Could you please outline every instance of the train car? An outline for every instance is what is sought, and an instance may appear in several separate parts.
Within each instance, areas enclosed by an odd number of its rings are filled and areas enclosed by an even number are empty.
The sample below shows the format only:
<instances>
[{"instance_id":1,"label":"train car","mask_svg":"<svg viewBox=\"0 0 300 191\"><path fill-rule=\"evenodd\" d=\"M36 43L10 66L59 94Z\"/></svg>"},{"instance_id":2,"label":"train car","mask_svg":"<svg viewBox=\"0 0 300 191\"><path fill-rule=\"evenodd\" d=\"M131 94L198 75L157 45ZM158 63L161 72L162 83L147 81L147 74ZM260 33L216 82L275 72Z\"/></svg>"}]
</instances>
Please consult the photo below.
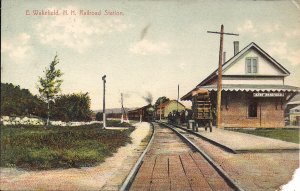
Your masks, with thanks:
<instances>
[{"instance_id":1,"label":"train car","mask_svg":"<svg viewBox=\"0 0 300 191\"><path fill-rule=\"evenodd\" d=\"M207 128L209 128L211 133L212 131L212 122L213 118L212 113L212 104L211 104L209 91L205 89L198 89L197 91L193 91L192 94L192 117L195 122L197 127L204 127L206 132Z\"/></svg>"},{"instance_id":2,"label":"train car","mask_svg":"<svg viewBox=\"0 0 300 191\"><path fill-rule=\"evenodd\" d=\"M128 111L128 116L129 120L144 121L148 121L148 122L153 120L153 113L152 111L153 109L151 104L147 104L149 105L143 106L143 107Z\"/></svg>"}]
</instances>

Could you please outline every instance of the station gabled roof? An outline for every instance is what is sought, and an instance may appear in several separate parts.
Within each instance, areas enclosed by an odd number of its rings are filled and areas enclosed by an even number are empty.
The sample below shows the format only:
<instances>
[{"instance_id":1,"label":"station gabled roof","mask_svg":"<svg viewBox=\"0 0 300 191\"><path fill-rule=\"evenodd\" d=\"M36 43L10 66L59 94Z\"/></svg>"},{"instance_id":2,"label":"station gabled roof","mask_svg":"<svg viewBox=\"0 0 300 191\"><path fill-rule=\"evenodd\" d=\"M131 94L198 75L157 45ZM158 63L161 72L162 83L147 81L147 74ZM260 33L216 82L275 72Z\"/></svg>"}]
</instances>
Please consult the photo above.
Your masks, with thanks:
<instances>
[{"instance_id":1,"label":"station gabled roof","mask_svg":"<svg viewBox=\"0 0 300 191\"><path fill-rule=\"evenodd\" d=\"M235 60L242 56L244 53L253 48L256 50L268 60L283 73L283 76L287 76L290 75L290 72L279 63L267 53L255 43L253 42L252 42L232 57L222 65L222 71L226 70L229 67L233 64ZM218 73L218 69L217 69L210 74L210 75L197 85L198 86L202 86L206 84L211 80L216 77L217 77Z\"/></svg>"},{"instance_id":2,"label":"station gabled roof","mask_svg":"<svg viewBox=\"0 0 300 191\"><path fill-rule=\"evenodd\" d=\"M280 76L286 76L290 75L290 72L279 63L261 48L260 48L256 43L252 42L232 57L222 65L222 71L226 70L228 68L239 58L250 49L254 49L256 50L263 56L272 64L281 71L282 75ZM209 83L210 82L218 77L218 69L216 69L207 77L202 81L194 88L182 97L181 96L181 100L190 100L190 98L192 91L196 90L199 88L205 88ZM230 85L231 84L226 84L228 85L223 86L223 90L225 90L224 87L229 86L234 87L238 87L234 84ZM240 89L246 89L250 87L250 86L254 87L254 85L249 85L247 88L245 84L245 87ZM288 86L282 85L281 89L284 87L288 89L290 89L287 87L291 87L293 86ZM258 86L257 87L257 88L262 87L262 85ZM298 88L296 87L295 87L291 89L291 92L294 88ZM268 86L273 86L271 85L265 85ZM271 89L266 87L265 87L267 89ZM210 86L206 87L210 88Z\"/></svg>"}]
</instances>

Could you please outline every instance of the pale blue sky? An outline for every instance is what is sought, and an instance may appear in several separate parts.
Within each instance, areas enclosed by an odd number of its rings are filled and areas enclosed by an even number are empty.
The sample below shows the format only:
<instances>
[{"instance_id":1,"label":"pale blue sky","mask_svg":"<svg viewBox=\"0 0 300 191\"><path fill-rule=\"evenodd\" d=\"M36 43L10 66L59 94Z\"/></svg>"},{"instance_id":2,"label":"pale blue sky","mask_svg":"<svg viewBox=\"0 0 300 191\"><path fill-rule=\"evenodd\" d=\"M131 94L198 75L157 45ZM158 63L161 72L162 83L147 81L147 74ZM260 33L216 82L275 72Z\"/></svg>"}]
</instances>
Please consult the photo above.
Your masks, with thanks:
<instances>
[{"instance_id":1,"label":"pale blue sky","mask_svg":"<svg viewBox=\"0 0 300 191\"><path fill-rule=\"evenodd\" d=\"M286 84L300 86L299 76L300 72L300 13L299 2L295 1L168 1L85 1L69 0L65 1L51 0L39 0L25 1L3 0L2 4L1 53L1 81L14 83L37 94L36 84L39 76L43 75L43 71L49 64L57 51L60 59L59 68L64 72L62 89L62 93L83 92L89 92L92 100L92 109L102 109L102 75L107 74L107 107L120 107L120 92L125 93L125 107L138 107L147 104L142 98L150 91L155 99L164 95L172 99L177 99L177 84L180 84L180 96L184 95L214 70L217 68L218 60L219 36L206 33L207 30L220 30L220 25L224 24L226 32L240 33L240 36L225 36L224 49L227 53L227 60L233 55L233 40L239 40L241 49L251 42L255 42L292 73L286 80ZM26 16L26 10L48 10L77 10L77 16ZM124 16L78 16L80 9L94 11L115 10L124 12ZM146 31L142 40L142 31Z\"/></svg>"}]
</instances>

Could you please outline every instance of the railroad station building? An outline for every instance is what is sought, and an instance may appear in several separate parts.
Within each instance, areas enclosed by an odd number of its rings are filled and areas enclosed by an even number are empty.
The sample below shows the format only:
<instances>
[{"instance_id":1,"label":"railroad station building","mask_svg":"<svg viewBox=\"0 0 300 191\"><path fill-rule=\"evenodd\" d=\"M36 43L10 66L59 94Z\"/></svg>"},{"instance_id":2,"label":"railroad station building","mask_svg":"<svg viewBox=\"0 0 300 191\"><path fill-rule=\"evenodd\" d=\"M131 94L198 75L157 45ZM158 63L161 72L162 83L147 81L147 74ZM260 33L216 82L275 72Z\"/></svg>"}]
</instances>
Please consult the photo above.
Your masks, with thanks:
<instances>
[{"instance_id":1,"label":"railroad station building","mask_svg":"<svg viewBox=\"0 0 300 191\"><path fill-rule=\"evenodd\" d=\"M221 103L222 127L237 128L271 128L284 127L284 110L288 101L292 99L300 90L300 87L290 86L285 84L285 78L291 73L255 43L251 43L240 51L238 42L234 41L234 56L224 63L222 67L222 96ZM214 110L215 110L217 102L217 89L218 71L216 70L207 77L193 89L181 98L181 100L192 100L192 91L199 89L206 89L210 92L210 96ZM216 116L214 116L214 124L215 120Z\"/></svg>"}]
</instances>

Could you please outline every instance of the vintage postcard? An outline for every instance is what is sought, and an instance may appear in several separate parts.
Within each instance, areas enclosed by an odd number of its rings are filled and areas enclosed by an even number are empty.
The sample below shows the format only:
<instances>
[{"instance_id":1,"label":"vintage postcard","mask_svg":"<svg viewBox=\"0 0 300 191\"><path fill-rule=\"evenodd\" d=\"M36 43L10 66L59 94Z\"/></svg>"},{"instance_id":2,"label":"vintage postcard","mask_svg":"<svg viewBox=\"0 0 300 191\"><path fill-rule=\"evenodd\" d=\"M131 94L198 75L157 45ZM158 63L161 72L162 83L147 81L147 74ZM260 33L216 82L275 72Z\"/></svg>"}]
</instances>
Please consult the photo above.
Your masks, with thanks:
<instances>
[{"instance_id":1,"label":"vintage postcard","mask_svg":"<svg viewBox=\"0 0 300 191\"><path fill-rule=\"evenodd\" d=\"M175 190L238 190L253 191L280 190L289 191L300 190L299 146L300 120L300 0L269 1L207 0L126 0L122 1L72 0L1 0L1 121L0 190Z\"/></svg>"}]
</instances>

